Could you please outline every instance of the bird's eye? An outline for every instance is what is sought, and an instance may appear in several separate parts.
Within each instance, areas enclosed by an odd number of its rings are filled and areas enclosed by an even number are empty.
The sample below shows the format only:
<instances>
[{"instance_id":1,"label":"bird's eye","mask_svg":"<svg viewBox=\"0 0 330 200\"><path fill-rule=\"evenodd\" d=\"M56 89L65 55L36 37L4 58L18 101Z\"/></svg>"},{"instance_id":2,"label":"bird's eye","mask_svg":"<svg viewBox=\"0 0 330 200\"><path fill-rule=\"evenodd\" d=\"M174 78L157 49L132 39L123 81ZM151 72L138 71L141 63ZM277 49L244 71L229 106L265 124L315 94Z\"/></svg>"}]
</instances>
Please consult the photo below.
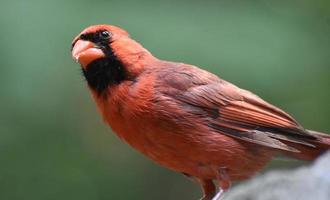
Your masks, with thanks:
<instances>
[{"instance_id":1,"label":"bird's eye","mask_svg":"<svg viewBox=\"0 0 330 200\"><path fill-rule=\"evenodd\" d=\"M100 34L99 33L101 39L109 39L111 35L110 32L106 31L101 31Z\"/></svg>"},{"instance_id":2,"label":"bird's eye","mask_svg":"<svg viewBox=\"0 0 330 200\"><path fill-rule=\"evenodd\" d=\"M85 40L87 40L87 35L85 34L81 34L80 37L80 39Z\"/></svg>"}]
</instances>

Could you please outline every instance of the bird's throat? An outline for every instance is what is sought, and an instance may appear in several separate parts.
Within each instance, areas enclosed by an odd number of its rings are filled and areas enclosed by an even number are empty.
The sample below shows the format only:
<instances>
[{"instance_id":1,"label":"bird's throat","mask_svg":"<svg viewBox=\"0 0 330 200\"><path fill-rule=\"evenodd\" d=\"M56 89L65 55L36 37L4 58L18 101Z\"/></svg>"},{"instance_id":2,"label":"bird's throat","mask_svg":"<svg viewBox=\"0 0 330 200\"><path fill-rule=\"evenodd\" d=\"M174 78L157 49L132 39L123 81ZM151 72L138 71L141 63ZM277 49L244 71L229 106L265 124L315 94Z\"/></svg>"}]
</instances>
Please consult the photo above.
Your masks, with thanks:
<instances>
[{"instance_id":1,"label":"bird's throat","mask_svg":"<svg viewBox=\"0 0 330 200\"><path fill-rule=\"evenodd\" d=\"M114 57L104 57L106 58L101 58L96 60L92 62L84 69L82 67L83 74L87 81L91 89L92 89L99 94L101 94L105 92L109 86L121 83L123 81L126 79L126 72L124 67L121 62Z\"/></svg>"}]
</instances>

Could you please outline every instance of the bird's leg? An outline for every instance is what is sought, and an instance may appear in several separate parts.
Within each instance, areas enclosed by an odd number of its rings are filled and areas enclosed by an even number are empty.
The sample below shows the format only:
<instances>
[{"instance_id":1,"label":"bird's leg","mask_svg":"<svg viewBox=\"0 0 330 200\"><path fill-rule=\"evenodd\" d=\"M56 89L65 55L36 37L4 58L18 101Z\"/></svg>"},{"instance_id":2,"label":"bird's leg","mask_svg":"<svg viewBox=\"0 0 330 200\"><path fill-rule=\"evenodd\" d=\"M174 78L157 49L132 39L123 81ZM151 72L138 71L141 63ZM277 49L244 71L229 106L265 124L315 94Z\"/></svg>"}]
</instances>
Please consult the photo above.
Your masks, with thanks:
<instances>
[{"instance_id":1,"label":"bird's leg","mask_svg":"<svg viewBox=\"0 0 330 200\"><path fill-rule=\"evenodd\" d=\"M223 191L220 187L218 193L210 200L221 200L222 199L224 195L223 196L224 192L224 189Z\"/></svg>"},{"instance_id":2,"label":"bird's leg","mask_svg":"<svg viewBox=\"0 0 330 200\"><path fill-rule=\"evenodd\" d=\"M220 200L224 197L224 193L228 190L229 190L230 186L231 186L231 182L227 172L227 168L220 168L219 170L218 168L216 175L217 173L217 179L219 186L219 190L217 194L211 199L213 200Z\"/></svg>"},{"instance_id":3,"label":"bird's leg","mask_svg":"<svg viewBox=\"0 0 330 200\"><path fill-rule=\"evenodd\" d=\"M201 200L212 200L212 199L214 196L216 192L216 188L212 180L210 179L198 179L198 183L199 182L201 187L203 191L204 196L203 196Z\"/></svg>"}]
</instances>

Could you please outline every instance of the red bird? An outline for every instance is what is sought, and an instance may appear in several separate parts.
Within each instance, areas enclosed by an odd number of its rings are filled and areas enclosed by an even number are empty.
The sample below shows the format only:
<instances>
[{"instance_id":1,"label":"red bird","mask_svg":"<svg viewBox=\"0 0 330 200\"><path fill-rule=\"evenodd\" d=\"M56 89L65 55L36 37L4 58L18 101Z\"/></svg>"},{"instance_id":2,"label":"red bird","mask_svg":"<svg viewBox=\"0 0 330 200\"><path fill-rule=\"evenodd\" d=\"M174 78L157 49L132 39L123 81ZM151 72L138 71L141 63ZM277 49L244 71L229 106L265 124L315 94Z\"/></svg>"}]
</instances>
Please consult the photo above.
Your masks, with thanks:
<instances>
[{"instance_id":1,"label":"red bird","mask_svg":"<svg viewBox=\"0 0 330 200\"><path fill-rule=\"evenodd\" d=\"M204 200L218 199L224 191L228 190L232 181L237 181L249 178L269 162L274 156L282 155L305 160L312 160L330 148L330 136L322 133L306 130L289 115L250 92L239 88L213 74L191 65L160 60L155 57L147 50L129 36L127 32L119 27L108 25L95 25L85 29L75 38L72 44L72 57L81 64L82 70L98 108L105 121L121 139L145 155L161 165L194 178L199 181L204 193ZM214 182L220 187L217 194Z\"/></svg>"}]
</instances>

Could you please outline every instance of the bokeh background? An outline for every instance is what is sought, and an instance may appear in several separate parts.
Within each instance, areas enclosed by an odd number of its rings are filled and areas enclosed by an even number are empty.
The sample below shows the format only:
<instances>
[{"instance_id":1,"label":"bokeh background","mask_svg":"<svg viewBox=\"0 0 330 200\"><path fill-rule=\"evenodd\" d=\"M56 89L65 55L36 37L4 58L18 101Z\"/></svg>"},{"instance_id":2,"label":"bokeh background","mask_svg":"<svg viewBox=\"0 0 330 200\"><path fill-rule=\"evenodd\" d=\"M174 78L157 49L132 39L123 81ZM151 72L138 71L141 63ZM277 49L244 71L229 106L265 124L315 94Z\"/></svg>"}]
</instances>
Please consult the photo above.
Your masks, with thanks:
<instances>
[{"instance_id":1,"label":"bokeh background","mask_svg":"<svg viewBox=\"0 0 330 200\"><path fill-rule=\"evenodd\" d=\"M158 166L120 141L102 121L88 92L78 66L71 58L70 45L73 38L84 28L92 24L106 23L118 25L129 31L131 35L159 58L195 64L259 95L290 113L307 128L330 132L330 0L222 0L204 1L196 0L164 1L146 0L116 1L96 0L92 1L44 0L0 0L0 45L0 200L97 200L120 199L159 200L198 199L200 192L198 186L180 175ZM298 163L279 160L273 162L268 169L274 166L286 168Z\"/></svg>"}]
</instances>

